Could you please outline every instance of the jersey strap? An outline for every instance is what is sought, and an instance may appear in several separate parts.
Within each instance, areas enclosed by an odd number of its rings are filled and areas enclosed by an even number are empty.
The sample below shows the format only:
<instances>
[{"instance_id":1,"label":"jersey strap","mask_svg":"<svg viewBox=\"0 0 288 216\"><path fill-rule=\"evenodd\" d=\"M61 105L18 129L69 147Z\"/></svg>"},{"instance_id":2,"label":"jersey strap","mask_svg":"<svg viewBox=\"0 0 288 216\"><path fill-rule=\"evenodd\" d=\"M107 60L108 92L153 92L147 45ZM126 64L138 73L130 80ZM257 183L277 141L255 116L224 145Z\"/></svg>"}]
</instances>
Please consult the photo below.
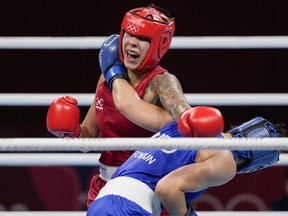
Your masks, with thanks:
<instances>
[{"instance_id":1,"label":"jersey strap","mask_svg":"<svg viewBox=\"0 0 288 216\"><path fill-rule=\"evenodd\" d=\"M236 152L239 156L247 159L249 161L244 165L237 168L237 173L247 173L256 171L276 164L279 160L280 151L276 150L241 150ZM235 138L247 137L253 138L278 137L280 136L275 127L272 123L261 117L256 117L234 128L229 131Z\"/></svg>"}]
</instances>

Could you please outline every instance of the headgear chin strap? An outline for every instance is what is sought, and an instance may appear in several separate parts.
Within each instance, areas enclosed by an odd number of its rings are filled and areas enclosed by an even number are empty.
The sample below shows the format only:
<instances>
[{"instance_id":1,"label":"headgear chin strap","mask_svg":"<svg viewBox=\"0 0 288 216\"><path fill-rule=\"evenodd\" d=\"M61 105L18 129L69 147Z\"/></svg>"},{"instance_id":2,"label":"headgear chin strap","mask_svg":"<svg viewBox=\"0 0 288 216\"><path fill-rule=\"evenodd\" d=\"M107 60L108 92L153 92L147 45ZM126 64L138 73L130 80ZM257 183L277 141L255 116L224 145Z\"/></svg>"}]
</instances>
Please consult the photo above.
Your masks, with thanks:
<instances>
[{"instance_id":1,"label":"headgear chin strap","mask_svg":"<svg viewBox=\"0 0 288 216\"><path fill-rule=\"evenodd\" d=\"M126 14L122 22L121 27L119 49L119 53L122 63L124 60L122 49L122 42L124 31L134 36L138 36L150 38L150 47L146 56L138 70L143 71L147 71L152 69L161 59L168 50L170 46L175 29L174 18L169 17L169 12L159 7L152 5L147 6L149 7L142 7L130 10Z\"/></svg>"},{"instance_id":2,"label":"headgear chin strap","mask_svg":"<svg viewBox=\"0 0 288 216\"><path fill-rule=\"evenodd\" d=\"M247 173L256 171L276 164L279 159L280 151L272 150L245 150L241 151L235 151L239 156L244 158L249 161L242 166L237 168L237 173ZM261 117L256 117L251 120L240 125L240 126L236 127L229 131L235 138L247 137L254 138L278 137L280 136L276 129L274 125L265 119Z\"/></svg>"}]
</instances>

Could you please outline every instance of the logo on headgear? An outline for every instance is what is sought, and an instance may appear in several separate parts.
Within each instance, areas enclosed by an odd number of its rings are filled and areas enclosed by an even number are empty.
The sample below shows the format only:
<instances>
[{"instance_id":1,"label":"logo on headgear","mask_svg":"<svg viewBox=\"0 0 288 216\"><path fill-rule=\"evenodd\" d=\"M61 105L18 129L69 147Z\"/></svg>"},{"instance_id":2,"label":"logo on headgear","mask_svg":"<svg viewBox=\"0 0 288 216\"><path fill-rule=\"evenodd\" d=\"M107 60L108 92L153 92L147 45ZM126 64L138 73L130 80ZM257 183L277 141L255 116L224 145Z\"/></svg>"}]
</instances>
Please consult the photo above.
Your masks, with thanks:
<instances>
[{"instance_id":1,"label":"logo on headgear","mask_svg":"<svg viewBox=\"0 0 288 216\"><path fill-rule=\"evenodd\" d=\"M139 31L139 27L129 23L128 24L127 22L126 27L129 32L135 33Z\"/></svg>"}]
</instances>

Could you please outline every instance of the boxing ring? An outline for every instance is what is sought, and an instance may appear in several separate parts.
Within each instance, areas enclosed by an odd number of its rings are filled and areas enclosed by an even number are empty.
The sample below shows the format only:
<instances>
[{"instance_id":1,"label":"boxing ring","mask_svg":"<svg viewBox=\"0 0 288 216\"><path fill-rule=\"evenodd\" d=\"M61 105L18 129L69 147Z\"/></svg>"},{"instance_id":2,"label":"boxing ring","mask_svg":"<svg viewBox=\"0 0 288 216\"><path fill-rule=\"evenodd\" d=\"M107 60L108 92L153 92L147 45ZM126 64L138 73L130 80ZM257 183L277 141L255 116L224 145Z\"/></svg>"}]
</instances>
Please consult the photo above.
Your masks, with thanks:
<instances>
[{"instance_id":1,"label":"boxing ring","mask_svg":"<svg viewBox=\"0 0 288 216\"><path fill-rule=\"evenodd\" d=\"M251 138L243 139L193 138L180 139L174 138L167 140L144 138L121 138L117 139L83 138L7 138L5 139L0 139L0 166L68 166L72 165L79 166L98 166L99 154L92 151L111 150L135 149L152 148L157 149L161 148L194 149L249 149L266 150L270 149L281 150L288 150L288 138L273 138L273 143L271 138L255 139ZM171 49L263 49L284 49L288 48L288 36L252 36L247 37L174 37L171 45ZM99 49L106 37L0 37L0 49ZM240 106L288 106L288 93L274 94L264 93L266 94L184 94L191 106L192 105L199 104L203 105ZM79 106L90 106L95 94L78 94L72 93L46 94L0 93L0 106L49 106L52 101L56 98L67 94L76 98L79 102ZM53 211L49 212L43 211L30 211L26 212L0 211L0 216L39 216L64 216L68 215L77 216L83 216L87 213L83 211ZM234 212L224 211L197 211L199 216L251 215L268 216L287 215L287 212L257 211ZM288 166L288 154L281 153L279 163L275 166ZM77 153L69 153L72 151L77 151ZM50 153L52 151L57 153Z\"/></svg>"},{"instance_id":2,"label":"boxing ring","mask_svg":"<svg viewBox=\"0 0 288 216\"><path fill-rule=\"evenodd\" d=\"M252 214L256 216L282 216L287 215L287 212L269 212L271 211L266 212L244 211L246 212L241 211L237 212L233 211L234 212L224 211L211 212L207 211L197 211L198 216L235 216L252 215ZM80 212L82 211L76 212L69 211L63 212L50 212L33 211L29 212L0 212L0 216L69 216L85 216L87 212Z\"/></svg>"}]
</instances>

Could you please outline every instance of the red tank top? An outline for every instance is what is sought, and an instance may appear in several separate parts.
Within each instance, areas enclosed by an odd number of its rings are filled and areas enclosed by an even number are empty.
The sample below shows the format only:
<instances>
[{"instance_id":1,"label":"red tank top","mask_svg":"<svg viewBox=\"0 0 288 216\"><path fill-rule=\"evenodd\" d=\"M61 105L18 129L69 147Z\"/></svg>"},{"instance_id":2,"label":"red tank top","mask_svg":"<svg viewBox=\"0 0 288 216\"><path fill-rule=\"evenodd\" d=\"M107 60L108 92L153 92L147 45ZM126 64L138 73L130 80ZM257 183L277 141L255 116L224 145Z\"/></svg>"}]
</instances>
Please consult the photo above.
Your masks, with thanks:
<instances>
[{"instance_id":1,"label":"red tank top","mask_svg":"<svg viewBox=\"0 0 288 216\"><path fill-rule=\"evenodd\" d=\"M144 129L134 124L121 114L116 108L112 98L112 94L105 81L100 84L95 96L96 119L97 124L100 130L100 138L127 137L151 137L154 133L150 131ZM128 150L126 151L102 151L99 161L103 164L110 166L119 166L134 152ZM143 98L145 91L151 80L154 76L160 73L167 71L160 66L156 66L152 71L148 73L146 77L134 88L138 94L140 98ZM129 98L126 99L129 100Z\"/></svg>"}]
</instances>

